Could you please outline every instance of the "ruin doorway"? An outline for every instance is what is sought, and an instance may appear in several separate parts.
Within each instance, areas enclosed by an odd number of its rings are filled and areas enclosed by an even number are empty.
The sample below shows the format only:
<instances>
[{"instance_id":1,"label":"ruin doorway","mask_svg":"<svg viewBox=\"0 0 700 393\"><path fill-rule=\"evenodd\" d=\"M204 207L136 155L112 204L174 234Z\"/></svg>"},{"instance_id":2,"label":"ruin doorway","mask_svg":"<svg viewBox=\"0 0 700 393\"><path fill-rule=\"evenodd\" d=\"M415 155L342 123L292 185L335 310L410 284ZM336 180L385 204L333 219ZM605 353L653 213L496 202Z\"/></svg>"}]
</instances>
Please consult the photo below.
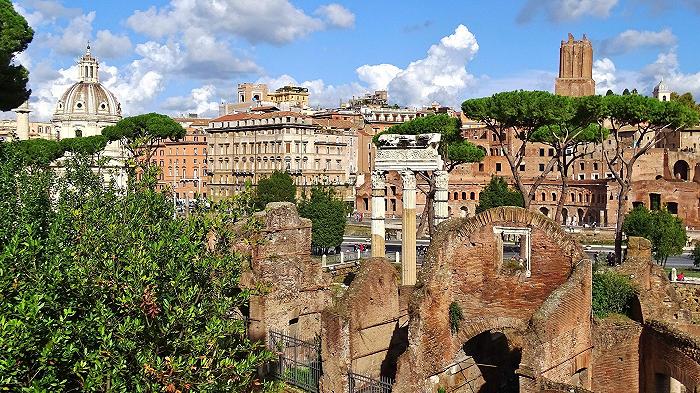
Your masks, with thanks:
<instances>
[{"instance_id":1,"label":"ruin doorway","mask_svg":"<svg viewBox=\"0 0 700 393\"><path fill-rule=\"evenodd\" d=\"M674 178L682 180L687 181L689 177L689 165L686 161L682 160L678 160L674 165L673 170L674 174Z\"/></svg>"},{"instance_id":2,"label":"ruin doorway","mask_svg":"<svg viewBox=\"0 0 700 393\"><path fill-rule=\"evenodd\" d=\"M568 210L565 208L563 208L561 213L562 219L562 223L563 225L567 225L568 215Z\"/></svg>"},{"instance_id":3,"label":"ruin doorway","mask_svg":"<svg viewBox=\"0 0 700 393\"><path fill-rule=\"evenodd\" d=\"M466 356L472 358L481 375L480 386L471 386L472 389L479 388L474 392L483 393L519 393L519 379L516 371L520 365L522 352L521 348L514 346L504 333L496 331L485 331L467 341L462 348Z\"/></svg>"},{"instance_id":4,"label":"ruin doorway","mask_svg":"<svg viewBox=\"0 0 700 393\"><path fill-rule=\"evenodd\" d=\"M549 210L548 208L543 206L539 209L542 214L548 217L549 217Z\"/></svg>"},{"instance_id":5,"label":"ruin doorway","mask_svg":"<svg viewBox=\"0 0 700 393\"><path fill-rule=\"evenodd\" d=\"M578 225L582 225L584 222L584 210L581 208L580 207L577 211L578 215L578 219L577 223Z\"/></svg>"}]
</instances>

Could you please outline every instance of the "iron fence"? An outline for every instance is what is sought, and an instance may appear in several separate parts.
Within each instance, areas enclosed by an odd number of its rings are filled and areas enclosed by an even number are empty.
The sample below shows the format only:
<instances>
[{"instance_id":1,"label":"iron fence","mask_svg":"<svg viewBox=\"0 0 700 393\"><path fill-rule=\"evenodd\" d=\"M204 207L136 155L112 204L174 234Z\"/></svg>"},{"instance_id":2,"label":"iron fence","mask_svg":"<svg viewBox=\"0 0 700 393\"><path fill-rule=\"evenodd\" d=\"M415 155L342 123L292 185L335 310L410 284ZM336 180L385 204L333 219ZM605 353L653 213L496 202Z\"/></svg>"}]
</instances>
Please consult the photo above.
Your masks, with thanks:
<instances>
[{"instance_id":1,"label":"iron fence","mask_svg":"<svg viewBox=\"0 0 700 393\"><path fill-rule=\"evenodd\" d=\"M311 340L304 340L281 333L276 331L270 330L269 335L269 349L277 354L277 360L272 363L271 371L276 378L307 392L319 393L319 380L322 373L320 351L320 338L317 337Z\"/></svg>"},{"instance_id":2,"label":"iron fence","mask_svg":"<svg viewBox=\"0 0 700 393\"><path fill-rule=\"evenodd\" d=\"M373 378L363 375L350 372L348 374L348 387L350 393L391 393L393 384L394 381L390 378L386 377L381 377L378 379Z\"/></svg>"}]
</instances>

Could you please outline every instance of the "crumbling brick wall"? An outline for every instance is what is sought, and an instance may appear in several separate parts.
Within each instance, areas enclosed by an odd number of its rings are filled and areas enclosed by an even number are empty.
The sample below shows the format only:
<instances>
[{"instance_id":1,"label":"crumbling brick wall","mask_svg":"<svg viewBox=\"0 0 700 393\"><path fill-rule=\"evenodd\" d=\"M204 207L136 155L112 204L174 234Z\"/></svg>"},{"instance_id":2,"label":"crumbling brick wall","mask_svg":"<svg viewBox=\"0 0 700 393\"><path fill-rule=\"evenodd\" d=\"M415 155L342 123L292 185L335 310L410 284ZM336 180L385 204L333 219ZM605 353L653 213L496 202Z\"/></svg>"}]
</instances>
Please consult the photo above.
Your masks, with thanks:
<instances>
[{"instance_id":1,"label":"crumbling brick wall","mask_svg":"<svg viewBox=\"0 0 700 393\"><path fill-rule=\"evenodd\" d=\"M594 348L592 362L593 375L592 390L598 393L639 392L640 342L642 327L639 323L625 318L609 318L598 321L594 324L593 336Z\"/></svg>"},{"instance_id":2,"label":"crumbling brick wall","mask_svg":"<svg viewBox=\"0 0 700 393\"><path fill-rule=\"evenodd\" d=\"M335 304L324 311L322 315L322 357L324 373L321 383L323 392L330 393L346 392L347 387L347 375L348 371L377 378L392 373L397 355L395 351L406 345L401 343L399 320L400 312L398 277L396 269L384 258L373 258L362 262L357 275L342 297L336 300Z\"/></svg>"},{"instance_id":3,"label":"crumbling brick wall","mask_svg":"<svg viewBox=\"0 0 700 393\"><path fill-rule=\"evenodd\" d=\"M528 358L529 344L540 346L536 349L547 356L529 365L523 364L524 368L532 368L531 373L536 378L545 367L557 366L564 358L586 363L586 358L575 359L590 346L590 298L580 296L590 290L590 264L586 264L579 275L573 274L576 266L587 258L578 244L555 223L542 215L514 207L502 207L487 211L468 219L453 219L441 224L431 244L410 308L409 337L409 349L400 359L394 392L435 391L444 379L441 375L449 366L466 341L485 331L509 331L508 340L523 347L523 359ZM531 258L532 276L528 278L521 274L504 274L497 242L494 233L494 226L531 228L532 246ZM531 330L531 317L548 301L547 311L536 324L554 328L552 335L543 339L535 337L544 332ZM464 317L456 334L451 334L448 308L453 301L460 306ZM570 280L572 286L550 299L555 290ZM563 372L552 372L557 379ZM568 379L554 382L569 383Z\"/></svg>"},{"instance_id":4,"label":"crumbling brick wall","mask_svg":"<svg viewBox=\"0 0 700 393\"><path fill-rule=\"evenodd\" d=\"M255 218L261 225L261 239L252 244L250 269L242 277L241 284L244 288L261 289L264 293L251 296L249 336L255 340L264 340L270 329L283 332L303 338L312 338L320 332L320 312L330 305L329 279L323 272L320 264L312 261L310 256L311 242L311 221L300 217L293 203L269 203L264 212L257 213Z\"/></svg>"}]
</instances>

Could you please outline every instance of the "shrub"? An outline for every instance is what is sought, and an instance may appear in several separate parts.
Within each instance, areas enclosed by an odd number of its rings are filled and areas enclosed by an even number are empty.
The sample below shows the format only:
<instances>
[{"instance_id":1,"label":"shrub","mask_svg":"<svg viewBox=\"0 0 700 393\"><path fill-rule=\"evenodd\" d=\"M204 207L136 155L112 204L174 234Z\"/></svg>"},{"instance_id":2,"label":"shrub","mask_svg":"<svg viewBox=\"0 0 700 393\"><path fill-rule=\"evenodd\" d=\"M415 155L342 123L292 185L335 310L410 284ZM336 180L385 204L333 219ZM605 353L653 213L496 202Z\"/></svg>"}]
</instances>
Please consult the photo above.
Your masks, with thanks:
<instances>
[{"instance_id":1,"label":"shrub","mask_svg":"<svg viewBox=\"0 0 700 393\"><path fill-rule=\"evenodd\" d=\"M637 290L631 280L627 277L611 270L602 270L594 272L593 276L592 293L592 304L593 312L596 317L603 318L613 313L629 315L633 298L637 294Z\"/></svg>"}]
</instances>

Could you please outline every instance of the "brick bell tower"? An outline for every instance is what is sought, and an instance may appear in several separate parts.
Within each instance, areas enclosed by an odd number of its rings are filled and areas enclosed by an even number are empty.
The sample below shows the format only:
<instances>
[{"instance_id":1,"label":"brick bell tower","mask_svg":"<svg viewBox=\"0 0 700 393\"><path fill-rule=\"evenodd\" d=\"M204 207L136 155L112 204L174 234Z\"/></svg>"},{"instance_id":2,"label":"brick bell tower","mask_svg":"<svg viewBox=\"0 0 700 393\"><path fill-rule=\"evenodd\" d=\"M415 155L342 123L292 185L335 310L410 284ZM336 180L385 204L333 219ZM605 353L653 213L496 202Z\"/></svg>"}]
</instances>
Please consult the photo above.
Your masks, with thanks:
<instances>
[{"instance_id":1,"label":"brick bell tower","mask_svg":"<svg viewBox=\"0 0 700 393\"><path fill-rule=\"evenodd\" d=\"M556 80L555 87L555 93L559 95L568 96L586 96L595 94L595 82L592 77L593 53L592 45L584 33L582 40L575 40L573 35L569 32L568 41L561 41L560 52L559 76Z\"/></svg>"}]
</instances>

